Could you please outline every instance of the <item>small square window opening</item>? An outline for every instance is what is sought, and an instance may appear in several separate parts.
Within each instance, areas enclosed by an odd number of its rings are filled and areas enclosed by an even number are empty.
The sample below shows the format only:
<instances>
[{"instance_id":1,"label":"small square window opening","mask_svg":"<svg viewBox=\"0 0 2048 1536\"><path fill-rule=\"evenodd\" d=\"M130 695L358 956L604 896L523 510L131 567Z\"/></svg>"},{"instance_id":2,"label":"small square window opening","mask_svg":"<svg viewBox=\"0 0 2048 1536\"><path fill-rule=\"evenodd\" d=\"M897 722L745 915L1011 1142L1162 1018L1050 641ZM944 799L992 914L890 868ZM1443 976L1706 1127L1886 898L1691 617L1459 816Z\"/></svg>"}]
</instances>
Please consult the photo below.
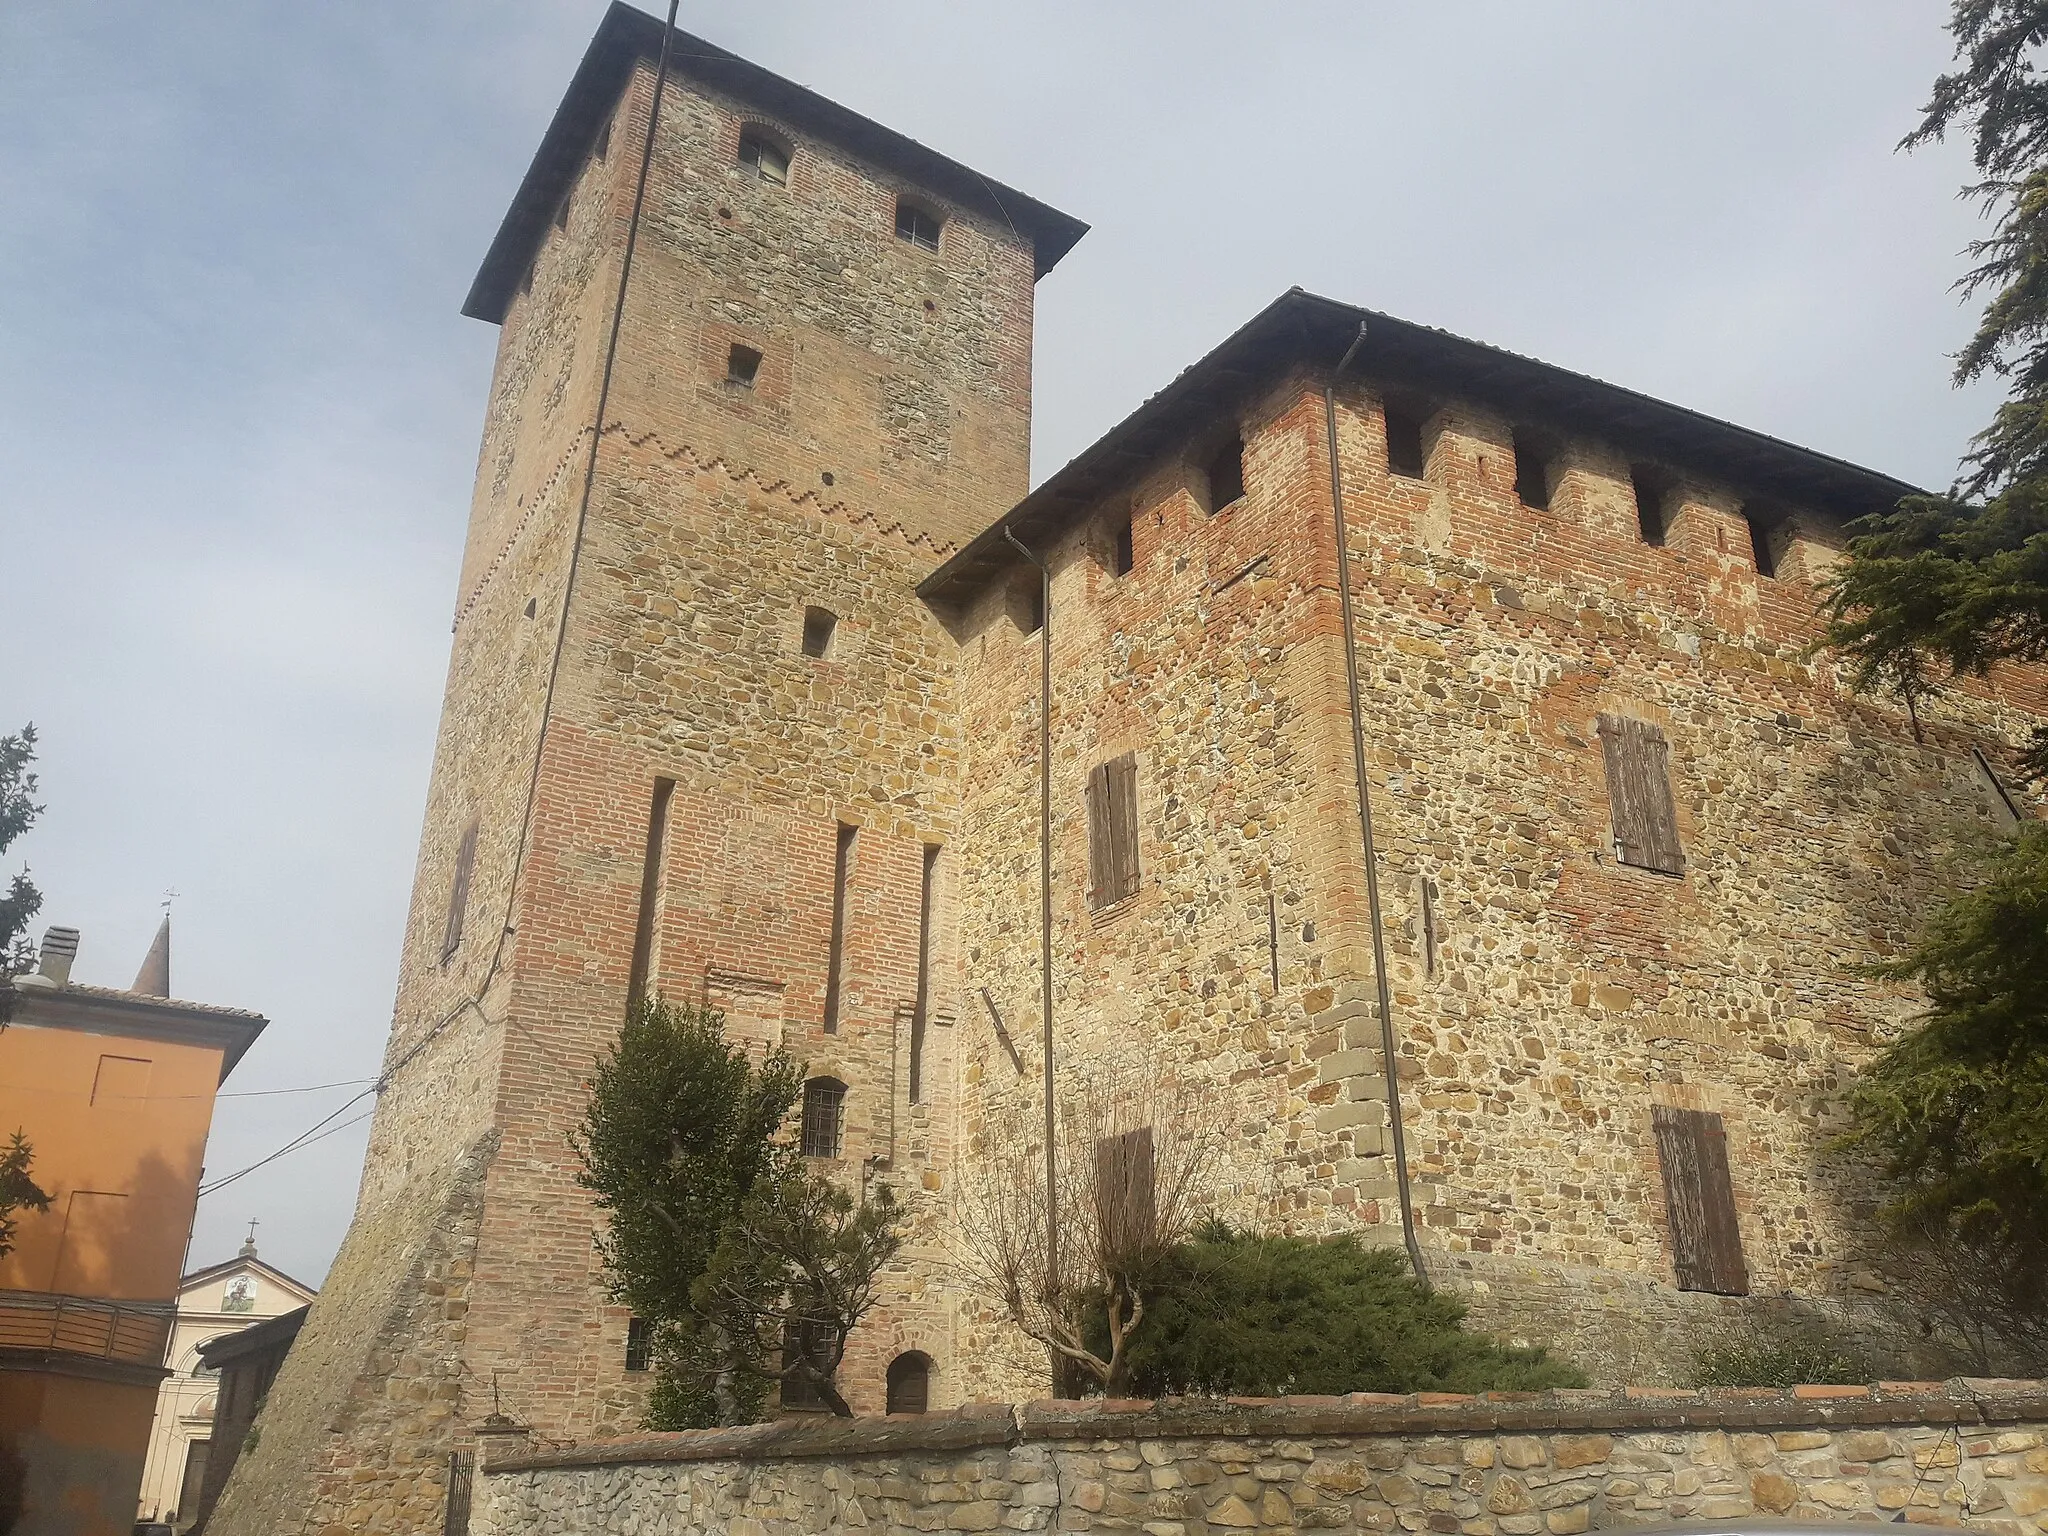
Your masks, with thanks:
<instances>
[{"instance_id":1,"label":"small square window opening","mask_svg":"<svg viewBox=\"0 0 2048 1536\"><path fill-rule=\"evenodd\" d=\"M726 383L738 387L750 388L754 386L762 359L762 353L756 349L735 343L729 350Z\"/></svg>"},{"instance_id":2,"label":"small square window opening","mask_svg":"<svg viewBox=\"0 0 2048 1536\"><path fill-rule=\"evenodd\" d=\"M752 172L762 181L784 187L788 183L790 159L788 152L760 131L751 129L742 133L739 144L738 163Z\"/></svg>"},{"instance_id":3,"label":"small square window opening","mask_svg":"<svg viewBox=\"0 0 2048 1536\"><path fill-rule=\"evenodd\" d=\"M1384 408L1384 422L1389 474L1420 480L1425 475L1426 461L1423 446L1422 415L1389 401Z\"/></svg>"},{"instance_id":4,"label":"small square window opening","mask_svg":"<svg viewBox=\"0 0 2048 1536\"><path fill-rule=\"evenodd\" d=\"M895 233L898 238L918 247L933 252L939 250L940 222L933 214L907 199L899 197L896 208Z\"/></svg>"},{"instance_id":5,"label":"small square window opening","mask_svg":"<svg viewBox=\"0 0 2048 1536\"><path fill-rule=\"evenodd\" d=\"M1542 450L1522 433L1517 432L1513 439L1516 495L1523 505L1535 510L1548 510L1550 503L1548 463Z\"/></svg>"},{"instance_id":6,"label":"small square window opening","mask_svg":"<svg viewBox=\"0 0 2048 1536\"><path fill-rule=\"evenodd\" d=\"M1207 466L1211 513L1220 512L1244 497L1246 490L1243 469L1243 446L1241 438L1233 436L1219 451Z\"/></svg>"},{"instance_id":7,"label":"small square window opening","mask_svg":"<svg viewBox=\"0 0 2048 1536\"><path fill-rule=\"evenodd\" d=\"M826 658L836 631L836 616L829 611L816 607L807 607L804 612L802 639L802 652L806 657Z\"/></svg>"}]
</instances>

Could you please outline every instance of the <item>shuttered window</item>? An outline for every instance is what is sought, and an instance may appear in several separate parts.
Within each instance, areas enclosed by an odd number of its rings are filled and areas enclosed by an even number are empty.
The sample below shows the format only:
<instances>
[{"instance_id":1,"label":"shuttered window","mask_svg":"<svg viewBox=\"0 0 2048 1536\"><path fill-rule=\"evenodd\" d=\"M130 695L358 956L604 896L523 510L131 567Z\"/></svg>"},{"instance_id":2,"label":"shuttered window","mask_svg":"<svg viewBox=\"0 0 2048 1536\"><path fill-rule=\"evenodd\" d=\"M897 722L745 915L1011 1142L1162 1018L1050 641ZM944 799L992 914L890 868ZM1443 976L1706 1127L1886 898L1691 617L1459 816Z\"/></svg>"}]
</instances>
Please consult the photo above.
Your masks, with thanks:
<instances>
[{"instance_id":1,"label":"shuttered window","mask_svg":"<svg viewBox=\"0 0 2048 1536\"><path fill-rule=\"evenodd\" d=\"M1135 1259L1151 1251L1156 1235L1156 1161L1152 1127L1145 1126L1124 1134L1099 1139L1096 1144L1096 1212L1104 1256L1113 1261Z\"/></svg>"},{"instance_id":2,"label":"shuttered window","mask_svg":"<svg viewBox=\"0 0 2048 1536\"><path fill-rule=\"evenodd\" d=\"M1677 1285L1680 1289L1730 1295L1748 1295L1749 1283L1736 1214L1722 1117L1716 1113L1654 1106L1652 1120L1662 1170Z\"/></svg>"},{"instance_id":3,"label":"shuttered window","mask_svg":"<svg viewBox=\"0 0 2048 1536\"><path fill-rule=\"evenodd\" d=\"M472 820L465 829L458 849L445 924L440 960L445 963L456 953L462 936L468 901L479 828L478 821Z\"/></svg>"},{"instance_id":4,"label":"shuttered window","mask_svg":"<svg viewBox=\"0 0 2048 1536\"><path fill-rule=\"evenodd\" d=\"M1662 730L1646 721L1603 714L1597 723L1604 750L1616 856L1621 863L1675 875L1684 874L1685 863L1680 844L1669 773L1667 744Z\"/></svg>"},{"instance_id":5,"label":"shuttered window","mask_svg":"<svg viewBox=\"0 0 2048 1536\"><path fill-rule=\"evenodd\" d=\"M1136 894L1139 884L1137 833L1137 766L1134 754L1128 753L1091 769L1087 785L1091 907L1104 908Z\"/></svg>"}]
</instances>

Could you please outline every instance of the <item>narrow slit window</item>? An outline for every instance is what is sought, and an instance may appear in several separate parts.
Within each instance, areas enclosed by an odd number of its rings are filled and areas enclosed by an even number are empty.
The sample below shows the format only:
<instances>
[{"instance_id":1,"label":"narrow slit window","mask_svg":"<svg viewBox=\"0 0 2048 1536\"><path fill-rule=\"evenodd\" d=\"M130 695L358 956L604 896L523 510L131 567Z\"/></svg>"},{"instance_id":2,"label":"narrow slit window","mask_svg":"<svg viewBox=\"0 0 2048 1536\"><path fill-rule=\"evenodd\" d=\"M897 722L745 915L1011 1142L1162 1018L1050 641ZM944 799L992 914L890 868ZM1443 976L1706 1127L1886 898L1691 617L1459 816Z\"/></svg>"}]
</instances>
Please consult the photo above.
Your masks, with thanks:
<instances>
[{"instance_id":1,"label":"narrow slit window","mask_svg":"<svg viewBox=\"0 0 2048 1536\"><path fill-rule=\"evenodd\" d=\"M571 207L572 195L565 195L557 208L554 220L556 229L567 229Z\"/></svg>"},{"instance_id":2,"label":"narrow slit window","mask_svg":"<svg viewBox=\"0 0 2048 1536\"><path fill-rule=\"evenodd\" d=\"M1393 402L1384 405L1384 424L1389 474L1417 479L1425 477L1426 463L1423 445L1423 422L1420 414Z\"/></svg>"},{"instance_id":3,"label":"narrow slit window","mask_svg":"<svg viewBox=\"0 0 2048 1536\"><path fill-rule=\"evenodd\" d=\"M758 349L735 343L729 350L726 383L737 387L750 388L754 386L763 355Z\"/></svg>"},{"instance_id":4,"label":"narrow slit window","mask_svg":"<svg viewBox=\"0 0 2048 1536\"><path fill-rule=\"evenodd\" d=\"M1746 1296L1750 1289L1736 1212L1722 1116L1710 1112L1652 1106L1652 1123L1662 1171L1675 1274L1679 1290Z\"/></svg>"},{"instance_id":5,"label":"narrow slit window","mask_svg":"<svg viewBox=\"0 0 2048 1536\"><path fill-rule=\"evenodd\" d=\"M1760 577L1775 578L1778 573L1773 545L1774 523L1763 512L1745 508L1743 515L1748 531L1755 570Z\"/></svg>"},{"instance_id":6,"label":"narrow slit window","mask_svg":"<svg viewBox=\"0 0 2048 1536\"><path fill-rule=\"evenodd\" d=\"M1620 863L1680 876L1685 869L1669 772L1668 745L1660 727L1629 717L1602 714L1596 726L1602 742L1611 808L1611 822L1615 856Z\"/></svg>"},{"instance_id":7,"label":"narrow slit window","mask_svg":"<svg viewBox=\"0 0 2048 1536\"><path fill-rule=\"evenodd\" d=\"M444 927L440 958L444 965L456 954L462 938L470 890L480 822L473 818L465 829L458 847Z\"/></svg>"},{"instance_id":8,"label":"narrow slit window","mask_svg":"<svg viewBox=\"0 0 2048 1536\"><path fill-rule=\"evenodd\" d=\"M1656 474L1643 466L1634 466L1631 471L1631 482L1637 513L1641 541L1647 545L1662 547L1666 541L1665 499L1667 488Z\"/></svg>"},{"instance_id":9,"label":"narrow slit window","mask_svg":"<svg viewBox=\"0 0 2048 1536\"><path fill-rule=\"evenodd\" d=\"M1119 578L1131 573L1134 567L1133 521L1131 517L1125 516L1118 520L1111 531L1110 560L1111 575Z\"/></svg>"},{"instance_id":10,"label":"narrow slit window","mask_svg":"<svg viewBox=\"0 0 2048 1536\"><path fill-rule=\"evenodd\" d=\"M759 130L748 129L742 133L739 144L738 163L762 181L779 186L786 186L789 180L790 153Z\"/></svg>"},{"instance_id":11,"label":"narrow slit window","mask_svg":"<svg viewBox=\"0 0 2048 1536\"><path fill-rule=\"evenodd\" d=\"M847 901L850 866L857 830L855 826L841 823L838 827L834 872L823 1027L826 1033L836 1033L839 1027L847 918Z\"/></svg>"},{"instance_id":12,"label":"narrow slit window","mask_svg":"<svg viewBox=\"0 0 2048 1536\"><path fill-rule=\"evenodd\" d=\"M602 130L596 143L594 153L595 159L601 162L607 160L612 136L612 122L608 120Z\"/></svg>"},{"instance_id":13,"label":"narrow slit window","mask_svg":"<svg viewBox=\"0 0 2048 1536\"><path fill-rule=\"evenodd\" d=\"M676 781L660 776L654 780L643 857L643 869L633 949L629 971L628 1012L637 1007L647 994L650 977L657 973L656 946L659 935L664 847L669 803Z\"/></svg>"},{"instance_id":14,"label":"narrow slit window","mask_svg":"<svg viewBox=\"0 0 2048 1536\"><path fill-rule=\"evenodd\" d=\"M629 1319L626 1340L624 1366L625 1371L635 1373L648 1371L651 1367L651 1329L647 1319L634 1317Z\"/></svg>"},{"instance_id":15,"label":"narrow slit window","mask_svg":"<svg viewBox=\"0 0 2048 1536\"><path fill-rule=\"evenodd\" d=\"M937 844L924 847L919 913L916 991L912 1017L909 1056L908 1097L913 1105L922 1103L924 1095L923 1068L928 1025L930 984L930 961L935 873L941 849Z\"/></svg>"},{"instance_id":16,"label":"narrow slit window","mask_svg":"<svg viewBox=\"0 0 2048 1536\"><path fill-rule=\"evenodd\" d=\"M822 659L828 656L836 631L836 615L822 608L811 606L804 610L802 638L802 653L808 657Z\"/></svg>"},{"instance_id":17,"label":"narrow slit window","mask_svg":"<svg viewBox=\"0 0 2048 1536\"><path fill-rule=\"evenodd\" d=\"M1096 909L1107 908L1136 894L1140 884L1137 829L1136 758L1128 753L1092 768L1087 785L1090 872L1090 906Z\"/></svg>"},{"instance_id":18,"label":"narrow slit window","mask_svg":"<svg viewBox=\"0 0 2048 1536\"><path fill-rule=\"evenodd\" d=\"M924 250L936 253L939 249L941 224L934 214L907 198L899 197L896 204L895 233L898 238Z\"/></svg>"},{"instance_id":19,"label":"narrow slit window","mask_svg":"<svg viewBox=\"0 0 2048 1536\"><path fill-rule=\"evenodd\" d=\"M1243 468L1243 446L1241 438L1234 437L1224 445L1207 466L1207 474L1211 513L1220 512L1244 497L1246 490Z\"/></svg>"},{"instance_id":20,"label":"narrow slit window","mask_svg":"<svg viewBox=\"0 0 2048 1536\"><path fill-rule=\"evenodd\" d=\"M1523 433L1517 432L1513 439L1516 495L1523 505L1535 510L1547 510L1550 505L1549 472L1547 457L1538 445Z\"/></svg>"},{"instance_id":21,"label":"narrow slit window","mask_svg":"<svg viewBox=\"0 0 2048 1536\"><path fill-rule=\"evenodd\" d=\"M834 1078L812 1078L805 1083L801 1115L800 1151L803 1156L836 1160L842 1154L844 1103L847 1092L847 1085Z\"/></svg>"}]
</instances>

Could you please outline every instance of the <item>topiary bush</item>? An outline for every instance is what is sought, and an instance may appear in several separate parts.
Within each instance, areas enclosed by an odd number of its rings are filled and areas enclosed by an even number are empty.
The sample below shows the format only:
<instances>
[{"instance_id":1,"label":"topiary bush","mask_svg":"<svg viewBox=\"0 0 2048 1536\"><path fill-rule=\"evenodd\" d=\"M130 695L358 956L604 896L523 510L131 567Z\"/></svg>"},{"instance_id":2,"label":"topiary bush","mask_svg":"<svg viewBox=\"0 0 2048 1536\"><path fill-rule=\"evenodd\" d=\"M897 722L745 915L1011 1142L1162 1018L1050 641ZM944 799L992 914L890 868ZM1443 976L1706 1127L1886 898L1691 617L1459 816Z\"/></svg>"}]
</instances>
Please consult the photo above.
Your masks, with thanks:
<instances>
[{"instance_id":1,"label":"topiary bush","mask_svg":"<svg viewBox=\"0 0 2048 1536\"><path fill-rule=\"evenodd\" d=\"M1526 1390L1587 1385L1584 1373L1540 1348L1513 1347L1463 1327L1464 1304L1452 1296L1422 1289L1396 1251L1368 1248L1351 1235L1315 1240L1242 1234L1219 1222L1206 1225L1193 1240L1170 1250L1142 1283L1146 1314L1130 1345L1133 1389L1141 1395L1281 1395L1303 1393Z\"/></svg>"}]
</instances>

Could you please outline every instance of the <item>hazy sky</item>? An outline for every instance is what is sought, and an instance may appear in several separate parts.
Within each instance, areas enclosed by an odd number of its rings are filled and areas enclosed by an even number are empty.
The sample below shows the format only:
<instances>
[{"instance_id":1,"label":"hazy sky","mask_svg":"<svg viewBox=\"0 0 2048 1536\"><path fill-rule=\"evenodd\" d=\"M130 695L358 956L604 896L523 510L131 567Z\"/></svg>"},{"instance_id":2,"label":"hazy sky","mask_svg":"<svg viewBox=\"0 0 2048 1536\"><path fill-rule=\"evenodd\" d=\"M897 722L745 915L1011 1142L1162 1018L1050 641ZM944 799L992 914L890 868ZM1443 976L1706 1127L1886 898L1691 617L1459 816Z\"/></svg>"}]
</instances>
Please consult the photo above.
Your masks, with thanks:
<instances>
[{"instance_id":1,"label":"hazy sky","mask_svg":"<svg viewBox=\"0 0 2048 1536\"><path fill-rule=\"evenodd\" d=\"M0 731L37 723L46 818L20 846L48 898L42 920L82 927L79 979L126 986L175 886L174 991L271 1017L216 1114L209 1175L250 1164L359 1091L279 1092L371 1076L385 1035L447 651L456 570L496 332L456 309L603 8L601 0L209 0L151 7L3 0L0 31ZM1958 148L1893 154L1950 50L1933 0L1727 1L1364 0L1293 5L804 3L683 7L682 25L1092 223L1094 230L1039 288L1035 473L1041 479L1281 291L1294 283L1572 367L1926 484L1943 484L1990 401L1950 391L1946 363L1971 324L1949 288L1976 220L1953 196L1969 168ZM193 1264L225 1258L252 1217L266 1258L316 1282L346 1227L366 1127L348 1128L202 1201Z\"/></svg>"}]
</instances>

